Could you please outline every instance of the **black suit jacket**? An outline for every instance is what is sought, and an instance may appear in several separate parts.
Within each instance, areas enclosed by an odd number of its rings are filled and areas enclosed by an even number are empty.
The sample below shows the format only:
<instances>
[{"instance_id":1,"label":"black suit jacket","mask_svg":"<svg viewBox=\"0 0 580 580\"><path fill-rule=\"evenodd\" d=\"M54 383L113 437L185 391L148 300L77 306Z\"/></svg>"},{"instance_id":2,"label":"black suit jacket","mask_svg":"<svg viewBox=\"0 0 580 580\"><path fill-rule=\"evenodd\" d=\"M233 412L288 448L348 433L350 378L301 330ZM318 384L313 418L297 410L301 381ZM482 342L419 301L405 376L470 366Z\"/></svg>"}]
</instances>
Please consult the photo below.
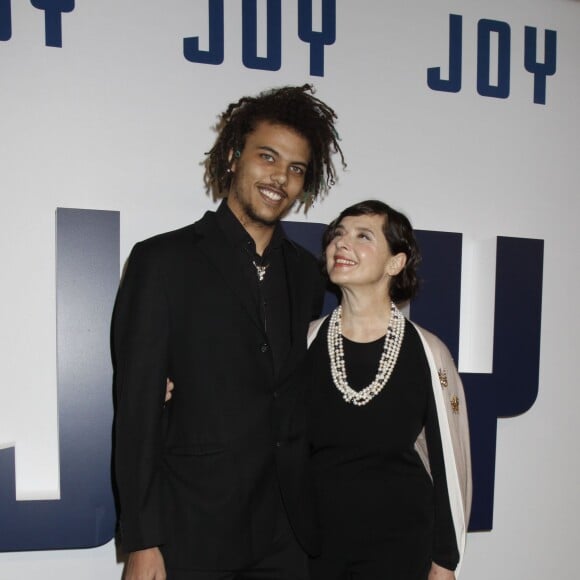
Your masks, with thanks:
<instances>
[{"instance_id":1,"label":"black suit jacket","mask_svg":"<svg viewBox=\"0 0 580 580\"><path fill-rule=\"evenodd\" d=\"M306 351L307 325L320 309L323 291L318 265L312 255L287 239L283 243L291 312L292 348L277 378L264 330L240 271L239 262L216 222L215 213L208 212L198 223L136 244L132 251L117 299L113 321L113 342L116 387L115 468L119 499L122 543L126 552L160 545L168 563L174 567L218 569L233 569L247 566L271 542L280 487L291 523L306 552L317 552L317 539L303 491L307 451L303 430L301 363ZM165 377L171 377L177 385L171 402L164 407Z\"/></svg>"}]
</instances>

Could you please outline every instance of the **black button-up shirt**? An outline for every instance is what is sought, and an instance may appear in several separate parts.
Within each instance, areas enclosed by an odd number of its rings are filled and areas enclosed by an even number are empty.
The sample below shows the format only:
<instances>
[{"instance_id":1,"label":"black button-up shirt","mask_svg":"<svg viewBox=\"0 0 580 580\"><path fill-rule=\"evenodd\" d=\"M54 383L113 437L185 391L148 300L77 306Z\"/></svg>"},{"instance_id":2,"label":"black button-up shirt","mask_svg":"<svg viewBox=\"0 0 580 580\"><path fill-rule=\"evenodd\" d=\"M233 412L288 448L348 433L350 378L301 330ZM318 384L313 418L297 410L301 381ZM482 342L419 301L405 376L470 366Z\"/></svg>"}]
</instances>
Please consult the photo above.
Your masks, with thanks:
<instances>
[{"instance_id":1,"label":"black button-up shirt","mask_svg":"<svg viewBox=\"0 0 580 580\"><path fill-rule=\"evenodd\" d=\"M283 247L286 237L279 223L275 226L272 238L262 256L257 254L254 241L227 205L227 200L223 200L216 213L218 224L238 256L238 262L242 272L242 277L253 300L258 317L262 322L268 342L257 346L264 356L271 352L275 373L278 374L291 346L291 314ZM266 267L262 282L259 279L257 266Z\"/></svg>"}]
</instances>

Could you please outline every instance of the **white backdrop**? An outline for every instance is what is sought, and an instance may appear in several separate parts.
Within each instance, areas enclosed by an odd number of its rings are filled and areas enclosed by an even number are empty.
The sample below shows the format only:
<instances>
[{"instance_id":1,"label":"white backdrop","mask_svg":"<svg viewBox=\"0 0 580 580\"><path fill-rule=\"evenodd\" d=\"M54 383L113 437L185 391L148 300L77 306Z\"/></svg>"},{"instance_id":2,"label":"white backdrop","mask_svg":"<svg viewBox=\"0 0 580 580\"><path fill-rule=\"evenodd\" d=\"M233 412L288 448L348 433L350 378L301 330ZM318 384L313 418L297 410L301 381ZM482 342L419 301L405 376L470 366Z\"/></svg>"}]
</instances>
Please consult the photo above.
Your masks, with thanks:
<instances>
[{"instance_id":1,"label":"white backdrop","mask_svg":"<svg viewBox=\"0 0 580 580\"><path fill-rule=\"evenodd\" d=\"M0 262L3 266L0 307L0 448L16 444L17 493L20 500L59 497L55 362L54 217L56 206L120 210L122 261L137 240L193 221L214 205L203 191L201 162L214 137L211 127L228 102L271 86L315 82L320 97L336 109L348 167L329 196L307 214L291 215L292 220L330 221L345 205L374 196L406 211L418 229L461 232L469 243L485 247L498 235L545 239L544 290L539 396L532 409L522 416L498 421L494 530L470 535L462 575L465 580L577 578L573 565L578 542L580 463L576 442L580 434L575 412L580 403L576 362L580 314L573 301L580 282L577 236L580 130L580 4L577 0L443 1L337 0L337 43L325 48L325 77L309 76L309 47L297 37L297 0L282 2L282 68L276 72L249 70L241 64L241 0L225 1L225 60L219 67L189 62L182 56L183 37L199 36L202 49L208 43L208 9L206 0L77 1L75 11L62 15L63 48L45 46L44 13L25 0L12 0L12 38L0 43L0 179L3 210L0 214ZM47 576L71 579L121 578L112 543L92 550L0 553L0 580L30 579ZM506 21L511 29L511 89L509 99L482 97L476 91L477 23L482 18ZM469 314L462 303L461 370L490 369L490 329L483 322L493 301L490 269L484 261L464 264L479 292ZM524 26L539 28L538 54L543 55L543 30L557 30L557 73L547 79L547 104L533 104L533 76L524 69ZM463 81L460 93L434 92L426 84L426 68L438 66L447 74L449 14L463 16ZM258 0L260 46L265 47L264 0Z\"/></svg>"}]
</instances>

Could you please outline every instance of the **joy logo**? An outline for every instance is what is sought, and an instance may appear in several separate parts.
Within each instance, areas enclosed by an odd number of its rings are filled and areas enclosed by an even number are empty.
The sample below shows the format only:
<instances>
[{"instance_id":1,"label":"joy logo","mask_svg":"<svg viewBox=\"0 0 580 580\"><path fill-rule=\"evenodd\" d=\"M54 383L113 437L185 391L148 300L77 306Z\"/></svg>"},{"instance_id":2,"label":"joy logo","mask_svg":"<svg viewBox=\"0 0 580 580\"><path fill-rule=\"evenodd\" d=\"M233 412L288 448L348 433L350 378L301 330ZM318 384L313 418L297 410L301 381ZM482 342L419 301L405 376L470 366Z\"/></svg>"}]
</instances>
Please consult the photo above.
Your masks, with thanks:
<instances>
[{"instance_id":1,"label":"joy logo","mask_svg":"<svg viewBox=\"0 0 580 580\"><path fill-rule=\"evenodd\" d=\"M511 28L507 22L489 19L479 19L477 26L477 92L480 96L506 99L510 96L511 60ZM538 31L536 27L525 26L523 65L526 71L534 76L533 103L546 105L546 91L547 77L556 74L557 32L553 30L544 30L544 46L542 60L538 61ZM442 79L440 67L432 67L427 70L427 84L432 90L455 93L460 91L462 87L463 17L452 13L449 18L449 79ZM497 48L497 67L492 66L493 47Z\"/></svg>"},{"instance_id":2,"label":"joy logo","mask_svg":"<svg viewBox=\"0 0 580 580\"><path fill-rule=\"evenodd\" d=\"M115 514L110 477L112 413L111 381L112 377L109 349L109 330L112 308L119 279L119 212L58 209L57 214L57 259L56 263L58 412L60 467L60 500L15 501L15 449L0 450L0 551L94 547L112 538L115 524ZM0 421L5 424L7 420L0 409ZM18 438L15 446L18 454Z\"/></svg>"},{"instance_id":3,"label":"joy logo","mask_svg":"<svg viewBox=\"0 0 580 580\"><path fill-rule=\"evenodd\" d=\"M267 0L264 7L265 17L265 31L261 30L260 22L261 16L257 0L241 0L242 63L246 68L259 70L276 71L282 67L282 0ZM296 31L299 40L310 45L310 59L309 74L315 76L324 76L324 47L334 44L336 39L336 0L297 0L298 22ZM225 42L225 29L224 0L208 0L208 23L206 29L210 47L206 50L200 49L200 36L187 37L183 39L183 57L190 62L214 65L219 65L224 62ZM63 47L62 15L75 10L75 0L29 0L33 7L45 12L45 46ZM0 0L0 41L9 41L12 37L12 7L11 0ZM263 32L266 38L265 54L259 54L261 50L259 39ZM230 2L228 8L232 7Z\"/></svg>"},{"instance_id":4,"label":"joy logo","mask_svg":"<svg viewBox=\"0 0 580 580\"><path fill-rule=\"evenodd\" d=\"M59 209L57 213L57 348L60 467L60 500L16 501L14 448L0 450L0 551L95 547L113 538L116 519L110 474L112 410L111 382L112 374L109 350L109 322L118 284L119 262L119 212ZM475 491L470 530L492 529L496 428L497 418L519 414L530 408L536 398L538 385L543 253L543 241L512 238L497 238L493 374L462 374L469 402ZM423 291L411 306L411 318L438 334L458 359L462 238L460 234L419 231L418 235L424 257L421 274L424 281ZM323 225L287 222L286 229L289 236L317 253Z\"/></svg>"},{"instance_id":5,"label":"joy logo","mask_svg":"<svg viewBox=\"0 0 580 580\"><path fill-rule=\"evenodd\" d=\"M75 8L75 0L30 0L33 7L45 12L45 46L62 47L62 14L72 12ZM12 36L12 21L11 0L0 0L0 40L5 41L10 40Z\"/></svg>"},{"instance_id":6,"label":"joy logo","mask_svg":"<svg viewBox=\"0 0 580 580\"><path fill-rule=\"evenodd\" d=\"M258 11L257 0L242 0L242 62L246 68L273 71L280 70L282 63L282 0L266 0L266 55L258 56ZM319 8L321 12L320 31L313 24L313 0L298 0L298 36L301 41L310 44L310 74L316 76L324 76L324 47L335 43L336 37L336 0L321 0ZM191 62L215 65L221 65L224 60L224 0L209 0L209 50L199 50L199 37L184 38L183 46L184 57Z\"/></svg>"}]
</instances>

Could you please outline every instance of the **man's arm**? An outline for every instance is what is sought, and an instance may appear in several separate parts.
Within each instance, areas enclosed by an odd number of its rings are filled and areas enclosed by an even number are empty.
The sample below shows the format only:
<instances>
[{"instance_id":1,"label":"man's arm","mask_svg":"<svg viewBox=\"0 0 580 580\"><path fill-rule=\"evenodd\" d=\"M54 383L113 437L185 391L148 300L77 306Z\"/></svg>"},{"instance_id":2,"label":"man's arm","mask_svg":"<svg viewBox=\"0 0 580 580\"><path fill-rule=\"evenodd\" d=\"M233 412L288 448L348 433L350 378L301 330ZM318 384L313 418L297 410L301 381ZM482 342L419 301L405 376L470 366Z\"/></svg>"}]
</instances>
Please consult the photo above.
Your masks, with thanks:
<instances>
[{"instance_id":1,"label":"man's arm","mask_svg":"<svg viewBox=\"0 0 580 580\"><path fill-rule=\"evenodd\" d=\"M163 442L162 423L163 405L168 365L168 309L159 259L155 260L142 244L137 244L132 253L117 298L113 320L113 350L115 362L116 413L115 424L115 477L119 494L121 539L124 551L135 552L164 544L161 469ZM130 561L141 560L142 556L131 556Z\"/></svg>"}]
</instances>

